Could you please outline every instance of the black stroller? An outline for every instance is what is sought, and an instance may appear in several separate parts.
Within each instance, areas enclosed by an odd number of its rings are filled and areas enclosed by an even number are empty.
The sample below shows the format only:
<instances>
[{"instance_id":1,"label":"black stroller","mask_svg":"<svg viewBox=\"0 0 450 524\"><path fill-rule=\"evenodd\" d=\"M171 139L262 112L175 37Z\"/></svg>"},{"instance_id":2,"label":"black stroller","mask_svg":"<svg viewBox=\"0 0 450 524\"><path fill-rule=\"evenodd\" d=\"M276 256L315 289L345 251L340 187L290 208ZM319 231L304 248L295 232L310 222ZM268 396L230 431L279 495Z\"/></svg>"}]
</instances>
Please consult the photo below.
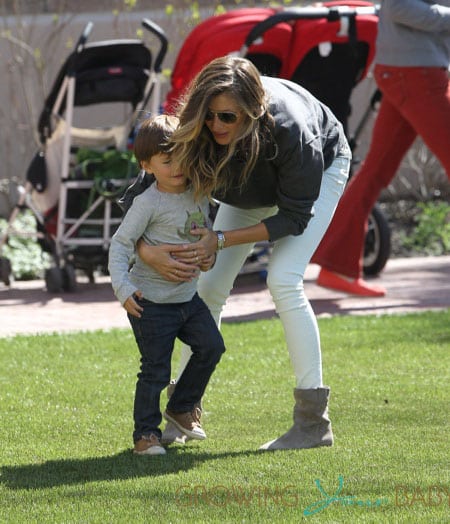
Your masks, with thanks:
<instances>
[{"instance_id":1,"label":"black stroller","mask_svg":"<svg viewBox=\"0 0 450 524\"><path fill-rule=\"evenodd\" d=\"M49 292L72 291L76 288L76 269L83 270L93 282L96 269L106 273L110 240L121 221L122 211L116 201L139 170L128 146L132 144L135 126L144 109L151 105L148 111L154 114L159 113L161 64L167 52L168 42L163 30L150 20L144 19L141 24L157 38L159 48L155 59L144 41L131 39L112 40L87 43L93 24L87 24L73 51L65 61L46 100L38 124L41 147L29 166L24 187L19 188L20 198L9 219L9 226L0 242L0 253L12 230L11 225L20 209L29 208L36 217L39 242L44 251L51 254L54 263L45 273L46 286ZM99 128L75 127L75 111L82 106L95 106L106 103L114 105L108 107L108 115L123 115L120 123ZM10 263L5 257L0 257L1 280L9 285Z\"/></svg>"}]
</instances>

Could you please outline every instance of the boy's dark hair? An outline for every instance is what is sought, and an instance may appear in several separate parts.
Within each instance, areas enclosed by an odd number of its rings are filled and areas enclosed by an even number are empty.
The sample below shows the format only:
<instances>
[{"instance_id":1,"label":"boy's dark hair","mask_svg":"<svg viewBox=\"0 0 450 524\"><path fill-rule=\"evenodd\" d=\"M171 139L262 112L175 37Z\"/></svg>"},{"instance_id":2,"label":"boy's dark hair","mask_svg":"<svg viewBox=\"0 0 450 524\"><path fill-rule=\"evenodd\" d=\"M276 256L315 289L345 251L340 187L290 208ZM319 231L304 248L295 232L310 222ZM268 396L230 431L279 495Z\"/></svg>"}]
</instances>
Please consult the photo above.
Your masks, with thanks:
<instances>
[{"instance_id":1,"label":"boy's dark hair","mask_svg":"<svg viewBox=\"0 0 450 524\"><path fill-rule=\"evenodd\" d=\"M179 123L178 117L167 115L158 115L143 120L135 137L134 146L134 154L139 164L143 161L149 161L153 155L161 153L170 153L171 147L171 137ZM118 202L125 216L135 197L147 189L154 182L154 176L141 170L135 182L130 186L126 190Z\"/></svg>"},{"instance_id":2,"label":"boy's dark hair","mask_svg":"<svg viewBox=\"0 0 450 524\"><path fill-rule=\"evenodd\" d=\"M177 117L169 115L158 115L147 119L142 122L136 135L134 142L134 154L139 164L143 161L148 161L153 155L161 153L169 153L171 148L171 137L178 125L179 121Z\"/></svg>"}]
</instances>

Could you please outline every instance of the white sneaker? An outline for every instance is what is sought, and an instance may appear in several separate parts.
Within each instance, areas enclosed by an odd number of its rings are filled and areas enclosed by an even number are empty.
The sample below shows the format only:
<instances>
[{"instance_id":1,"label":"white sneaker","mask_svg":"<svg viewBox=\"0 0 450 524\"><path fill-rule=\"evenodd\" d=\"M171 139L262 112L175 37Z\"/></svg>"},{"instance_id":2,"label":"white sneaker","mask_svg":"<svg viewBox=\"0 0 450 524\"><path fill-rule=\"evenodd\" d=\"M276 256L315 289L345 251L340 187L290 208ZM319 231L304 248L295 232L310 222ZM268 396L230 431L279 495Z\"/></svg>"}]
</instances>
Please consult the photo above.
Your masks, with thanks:
<instances>
[{"instance_id":1,"label":"white sneaker","mask_svg":"<svg viewBox=\"0 0 450 524\"><path fill-rule=\"evenodd\" d=\"M184 445L189 439L189 437L178 429L172 422L167 422L165 428L162 433L161 440L162 445L169 445L173 443Z\"/></svg>"}]
</instances>

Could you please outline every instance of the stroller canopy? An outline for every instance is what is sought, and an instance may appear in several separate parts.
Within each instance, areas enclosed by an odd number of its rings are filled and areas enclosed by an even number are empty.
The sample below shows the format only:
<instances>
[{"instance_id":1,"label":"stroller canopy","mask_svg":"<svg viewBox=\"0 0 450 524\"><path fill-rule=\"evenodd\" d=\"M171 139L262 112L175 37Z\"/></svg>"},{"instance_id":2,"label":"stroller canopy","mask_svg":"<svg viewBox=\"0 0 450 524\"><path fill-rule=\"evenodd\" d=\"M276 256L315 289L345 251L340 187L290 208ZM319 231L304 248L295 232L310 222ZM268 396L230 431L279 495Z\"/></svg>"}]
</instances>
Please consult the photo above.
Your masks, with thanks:
<instances>
[{"instance_id":1,"label":"stroller canopy","mask_svg":"<svg viewBox=\"0 0 450 524\"><path fill-rule=\"evenodd\" d=\"M66 78L75 77L76 83L74 106L82 106L110 102L121 102L130 103L134 108L143 98L150 72L152 61L151 51L140 40L114 40L96 42L87 44L80 50L76 50L70 54L61 68L53 86L46 100L38 122L38 130L42 144L50 134L51 124L51 118L60 90ZM65 96L58 110L58 114L62 115L65 110Z\"/></svg>"},{"instance_id":2,"label":"stroller canopy","mask_svg":"<svg viewBox=\"0 0 450 524\"><path fill-rule=\"evenodd\" d=\"M171 77L171 89L166 97L165 110L171 112L174 108L178 99L195 75L208 63L215 58L239 51L251 29L257 24L276 13L278 9L266 8L242 8L209 18L197 25L184 42L179 52ZM247 57L253 61L260 71L267 75L278 76L289 50L292 27L288 24L279 24L269 30L264 41L250 47Z\"/></svg>"}]
</instances>

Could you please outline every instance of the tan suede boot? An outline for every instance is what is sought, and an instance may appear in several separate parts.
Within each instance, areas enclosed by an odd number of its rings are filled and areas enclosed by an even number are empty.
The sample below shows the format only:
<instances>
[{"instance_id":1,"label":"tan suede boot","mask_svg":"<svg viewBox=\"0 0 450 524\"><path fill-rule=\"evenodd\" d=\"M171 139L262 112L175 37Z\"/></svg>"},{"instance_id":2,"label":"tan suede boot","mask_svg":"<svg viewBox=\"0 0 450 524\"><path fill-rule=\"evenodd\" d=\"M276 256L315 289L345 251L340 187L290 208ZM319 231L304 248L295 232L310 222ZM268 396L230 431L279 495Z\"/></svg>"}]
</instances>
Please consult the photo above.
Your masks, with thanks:
<instances>
[{"instance_id":1,"label":"tan suede boot","mask_svg":"<svg viewBox=\"0 0 450 524\"><path fill-rule=\"evenodd\" d=\"M160 440L162 445L169 445L173 443L184 445L188 441L192 439L182 432L171 422L167 421L165 428L162 433L161 439ZM193 416L199 423L201 418L202 412L201 402L196 404L192 413ZM169 400L172 395L176 385L176 379L172 379L167 387L167 397Z\"/></svg>"},{"instance_id":2,"label":"tan suede boot","mask_svg":"<svg viewBox=\"0 0 450 524\"><path fill-rule=\"evenodd\" d=\"M330 391L328 387L313 389L294 389L294 397L296 402L293 415L294 423L289 431L280 437L263 445L258 449L265 450L300 449L312 448L322 446L331 446L333 443L333 437L331 423L328 417L328 400Z\"/></svg>"}]
</instances>

